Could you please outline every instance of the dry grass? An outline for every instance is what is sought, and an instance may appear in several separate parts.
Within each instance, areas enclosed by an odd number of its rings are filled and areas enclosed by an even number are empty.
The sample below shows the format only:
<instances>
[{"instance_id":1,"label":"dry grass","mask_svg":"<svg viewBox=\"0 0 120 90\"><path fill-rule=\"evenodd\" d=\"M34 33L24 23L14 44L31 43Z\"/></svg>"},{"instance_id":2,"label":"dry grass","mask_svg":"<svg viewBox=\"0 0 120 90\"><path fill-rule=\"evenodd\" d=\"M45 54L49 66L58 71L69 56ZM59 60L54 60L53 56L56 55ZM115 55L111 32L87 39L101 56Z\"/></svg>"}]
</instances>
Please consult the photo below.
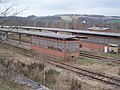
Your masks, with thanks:
<instances>
[{"instance_id":1,"label":"dry grass","mask_svg":"<svg viewBox=\"0 0 120 90\"><path fill-rule=\"evenodd\" d=\"M99 61L89 58L85 57L81 57L80 59L72 61L69 62L73 64L74 64L79 67L82 68L83 68L93 71L100 73L107 74L108 75L120 77L119 76L118 74L119 72L120 65L116 65L112 63Z\"/></svg>"},{"instance_id":2,"label":"dry grass","mask_svg":"<svg viewBox=\"0 0 120 90\"><path fill-rule=\"evenodd\" d=\"M46 64L44 70L40 71L38 71L37 67L36 69L32 69L31 73L29 73L30 78L37 81L41 84L47 85L49 87L53 90L71 90L69 89L78 90L98 90L109 89L113 87L107 86L96 81L90 80L89 79L89 78L81 76L79 76L69 71L64 70L60 68ZM29 56L22 55L18 53L11 51L7 49L1 48L0 46L0 57L5 58L3 57L7 57L4 59L8 59L10 60L14 59L14 61L15 63L19 61L26 64L27 65L31 65L31 63L34 63L35 59L33 58L27 57ZM116 73L118 74L117 70L119 69L115 68L117 66L111 67L112 66L107 67L102 64L94 63L92 61L92 63L88 61L85 67L85 64L84 60L81 62L84 62L84 65L81 65L81 67L89 68L93 70L98 70L100 72L104 72L108 70L112 70L108 72L113 72L112 71L113 69L115 74ZM46 77L45 77L46 79L46 84L44 81L44 73L45 71ZM24 70L26 70L25 67ZM27 73L25 72L24 72L22 73Z\"/></svg>"},{"instance_id":3,"label":"dry grass","mask_svg":"<svg viewBox=\"0 0 120 90\"><path fill-rule=\"evenodd\" d=\"M30 88L29 87L25 85L21 85L16 83L12 83L1 80L0 81L0 90L30 90Z\"/></svg>"}]
</instances>

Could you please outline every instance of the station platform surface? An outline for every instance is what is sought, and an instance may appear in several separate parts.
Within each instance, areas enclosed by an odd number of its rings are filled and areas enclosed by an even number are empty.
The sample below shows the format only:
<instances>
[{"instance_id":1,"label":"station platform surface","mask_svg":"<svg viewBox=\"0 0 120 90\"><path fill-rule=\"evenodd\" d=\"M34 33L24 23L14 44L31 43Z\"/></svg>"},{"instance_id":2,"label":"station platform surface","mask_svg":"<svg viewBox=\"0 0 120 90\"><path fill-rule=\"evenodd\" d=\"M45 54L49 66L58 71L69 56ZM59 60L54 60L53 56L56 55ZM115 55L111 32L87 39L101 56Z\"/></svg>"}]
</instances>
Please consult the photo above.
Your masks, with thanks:
<instances>
[{"instance_id":1,"label":"station platform surface","mask_svg":"<svg viewBox=\"0 0 120 90\"><path fill-rule=\"evenodd\" d=\"M21 44L18 42L20 41L14 40L9 39L2 42L4 42L15 46L19 46L19 47L27 49L31 49L31 43L21 42Z\"/></svg>"}]
</instances>

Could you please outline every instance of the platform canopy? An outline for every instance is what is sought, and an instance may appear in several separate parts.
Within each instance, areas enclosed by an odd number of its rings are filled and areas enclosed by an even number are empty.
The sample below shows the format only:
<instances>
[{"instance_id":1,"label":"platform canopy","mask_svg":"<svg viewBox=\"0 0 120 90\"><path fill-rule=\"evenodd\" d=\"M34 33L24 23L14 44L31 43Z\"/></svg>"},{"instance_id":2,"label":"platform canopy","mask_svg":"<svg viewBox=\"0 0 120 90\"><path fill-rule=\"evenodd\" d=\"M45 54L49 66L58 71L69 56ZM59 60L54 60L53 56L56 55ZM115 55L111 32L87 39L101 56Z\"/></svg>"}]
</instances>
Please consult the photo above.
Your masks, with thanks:
<instances>
[{"instance_id":1,"label":"platform canopy","mask_svg":"<svg viewBox=\"0 0 120 90\"><path fill-rule=\"evenodd\" d=\"M66 39L79 38L86 38L84 36L72 35L59 34L47 33L40 32L30 31L23 31L19 30L21 31L14 29L8 29L0 28L0 31L5 32L9 32L21 34L31 35L32 37L32 35L35 36L45 37L50 38L62 39Z\"/></svg>"},{"instance_id":2,"label":"platform canopy","mask_svg":"<svg viewBox=\"0 0 120 90\"><path fill-rule=\"evenodd\" d=\"M116 37L120 37L120 34L118 33L104 32L93 31L85 30L80 30L66 29L52 28L36 27L32 27L22 26L10 26L10 28L15 28L26 29L30 30L28 29L37 30L44 30L58 32L67 32L72 33L85 34L92 35L105 36Z\"/></svg>"}]
</instances>

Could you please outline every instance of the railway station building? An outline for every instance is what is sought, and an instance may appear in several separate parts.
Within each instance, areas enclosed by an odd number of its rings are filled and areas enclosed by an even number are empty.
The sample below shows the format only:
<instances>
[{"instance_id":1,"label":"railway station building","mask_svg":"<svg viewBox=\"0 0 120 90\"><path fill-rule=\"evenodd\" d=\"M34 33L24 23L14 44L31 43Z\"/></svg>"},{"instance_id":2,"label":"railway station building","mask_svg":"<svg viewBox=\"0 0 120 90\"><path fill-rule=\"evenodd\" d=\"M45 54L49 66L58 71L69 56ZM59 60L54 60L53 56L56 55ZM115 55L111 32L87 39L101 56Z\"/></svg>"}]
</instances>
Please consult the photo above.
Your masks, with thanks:
<instances>
[{"instance_id":1,"label":"railway station building","mask_svg":"<svg viewBox=\"0 0 120 90\"><path fill-rule=\"evenodd\" d=\"M97 33L99 32L95 32L94 34L92 33L88 33L80 34L80 33L77 35L83 35L89 37L86 39L82 39L80 40L83 48L84 47L94 50L98 50L106 53L110 52L113 53L120 53L120 34L114 33L101 32Z\"/></svg>"},{"instance_id":2,"label":"railway station building","mask_svg":"<svg viewBox=\"0 0 120 90\"><path fill-rule=\"evenodd\" d=\"M45 37L37 36L32 36L32 43L31 48L34 50L44 53L55 56L61 58L65 60L71 60L78 59L80 55L80 44L79 39L76 38L76 37L69 35L63 35L59 34L55 35L53 33L54 37L49 36Z\"/></svg>"},{"instance_id":3,"label":"railway station building","mask_svg":"<svg viewBox=\"0 0 120 90\"><path fill-rule=\"evenodd\" d=\"M60 58L64 59L65 60L72 60L76 59L80 57L80 38L86 39L86 37L85 36L69 35L60 34L48 33L39 32L27 31L10 30L8 30L10 29L0 29L0 31L7 33L17 33L19 36L19 41L20 43L18 44L21 44L21 35L23 34L32 36L31 37L31 49L34 50L38 51L39 52L54 56Z\"/></svg>"},{"instance_id":4,"label":"railway station building","mask_svg":"<svg viewBox=\"0 0 120 90\"><path fill-rule=\"evenodd\" d=\"M98 31L82 30L78 30L66 29L50 28L36 27L32 27L20 26L16 26L11 28L16 28L21 30L25 30L25 29L29 30L42 32L45 31L49 31L49 33L55 33L71 35L77 35L82 36L80 35L88 37L87 39L82 39L81 37L80 43L81 41L81 46L89 49L101 51L107 53L107 52L120 53L120 33L106 32L107 31L102 32ZM103 30L108 30L110 29L106 29L106 28Z\"/></svg>"}]
</instances>

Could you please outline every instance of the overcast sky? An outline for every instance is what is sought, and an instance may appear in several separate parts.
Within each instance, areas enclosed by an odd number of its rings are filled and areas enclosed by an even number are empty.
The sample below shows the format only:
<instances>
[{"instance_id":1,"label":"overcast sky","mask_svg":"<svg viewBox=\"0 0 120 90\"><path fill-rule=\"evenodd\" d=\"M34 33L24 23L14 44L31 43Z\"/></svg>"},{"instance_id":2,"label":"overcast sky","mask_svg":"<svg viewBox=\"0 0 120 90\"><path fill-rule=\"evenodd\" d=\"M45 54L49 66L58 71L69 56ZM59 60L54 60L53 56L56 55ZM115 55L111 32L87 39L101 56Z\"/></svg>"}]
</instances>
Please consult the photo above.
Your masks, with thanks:
<instances>
[{"instance_id":1,"label":"overcast sky","mask_svg":"<svg viewBox=\"0 0 120 90\"><path fill-rule=\"evenodd\" d=\"M17 9L19 10L27 8L26 9L26 10L19 15L22 16L27 16L32 15L41 16L45 16L59 14L93 14L108 15L108 16L115 15L120 16L120 0L16 0L18 1L18 5Z\"/></svg>"}]
</instances>

